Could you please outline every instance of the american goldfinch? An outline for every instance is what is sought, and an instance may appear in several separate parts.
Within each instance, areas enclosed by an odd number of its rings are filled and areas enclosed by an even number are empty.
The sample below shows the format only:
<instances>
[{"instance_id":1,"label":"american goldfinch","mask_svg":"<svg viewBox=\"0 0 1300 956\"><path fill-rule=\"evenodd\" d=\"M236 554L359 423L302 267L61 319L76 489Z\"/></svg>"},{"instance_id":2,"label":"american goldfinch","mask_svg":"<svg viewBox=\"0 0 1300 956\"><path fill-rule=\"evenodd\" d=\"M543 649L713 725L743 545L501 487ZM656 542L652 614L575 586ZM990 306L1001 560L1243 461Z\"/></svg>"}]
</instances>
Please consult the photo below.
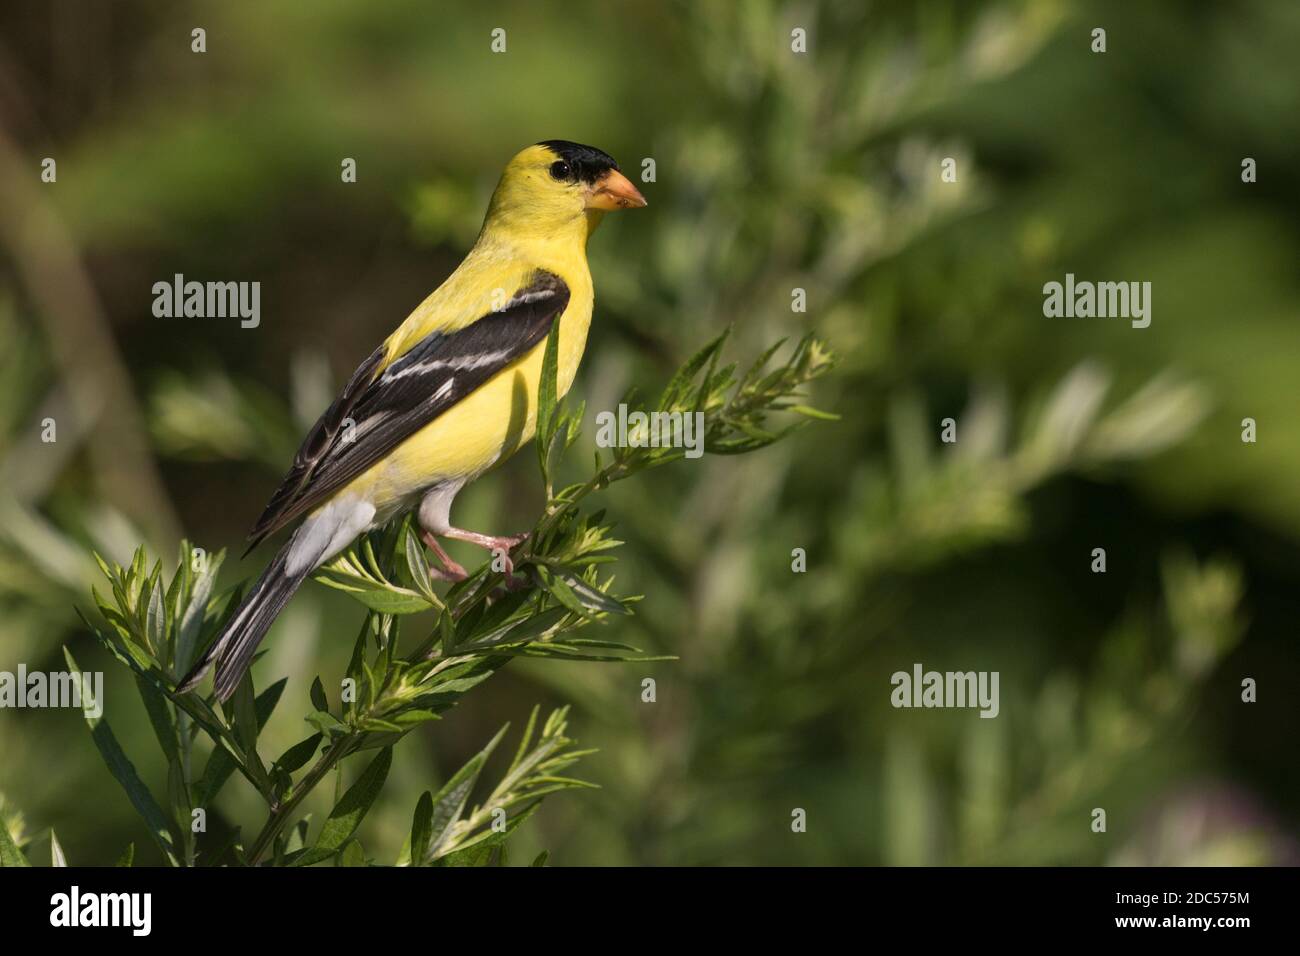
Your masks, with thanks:
<instances>
[{"instance_id":1,"label":"american goldfinch","mask_svg":"<svg viewBox=\"0 0 1300 956\"><path fill-rule=\"evenodd\" d=\"M535 434L537 396L546 339L558 321L558 393L563 396L572 385L585 345L593 309L593 289L585 245L607 210L643 207L647 202L605 151L556 139L528 147L510 160L493 194L478 239L459 267L363 362L306 437L290 469L250 534L250 548L298 518L304 519L237 608L228 623L178 686L191 691L216 662L215 692L222 701L231 697L273 621L305 578L361 535L408 511L414 511L422 538L443 566L429 571L444 580L462 580L467 574L439 545L439 535L507 552L525 537L500 537L454 528L448 515L455 496L469 482L508 457Z\"/></svg>"}]
</instances>

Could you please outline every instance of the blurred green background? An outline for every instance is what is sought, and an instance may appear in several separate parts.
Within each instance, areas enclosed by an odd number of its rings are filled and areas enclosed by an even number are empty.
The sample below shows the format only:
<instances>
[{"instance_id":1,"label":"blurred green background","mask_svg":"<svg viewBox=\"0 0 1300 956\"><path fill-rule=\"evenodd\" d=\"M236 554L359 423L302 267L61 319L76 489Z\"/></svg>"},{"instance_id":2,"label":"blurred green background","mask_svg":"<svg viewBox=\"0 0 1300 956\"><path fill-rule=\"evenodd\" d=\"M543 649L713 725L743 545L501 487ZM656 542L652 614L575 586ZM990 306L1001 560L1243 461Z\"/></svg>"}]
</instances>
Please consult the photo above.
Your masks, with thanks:
<instances>
[{"instance_id":1,"label":"blurred green background","mask_svg":"<svg viewBox=\"0 0 1300 956\"><path fill-rule=\"evenodd\" d=\"M1285 2L555 3L111 3L16 0L0 14L0 670L61 668L65 642L85 669L107 671L108 716L147 781L163 766L129 680L88 637L74 616L96 578L90 548L124 562L140 541L169 560L181 535L236 553L304 433L347 374L452 269L472 242L502 164L524 144L559 137L604 147L632 174L655 159L647 210L611 217L590 245L597 318L576 390L593 416L632 386L653 395L683 358L731 322L730 357L746 362L777 337L817 331L840 357L812 399L842 416L753 456L687 462L626 481L603 498L624 537L619 590L647 595L635 618L605 625L608 635L680 661L608 667L519 660L400 747L383 801L360 834L372 855L395 857L416 798L536 704L573 703L570 735L601 750L576 768L604 789L554 796L517 837L520 861L547 847L553 864L867 864L1294 863L1300 801L1297 616L1300 605L1300 232L1300 5ZM145 863L156 852L73 711L0 710L0 791L8 824L39 850L54 826L71 863L112 863L131 840ZM309 583L278 622L260 673L291 676L267 742L277 750L301 738L311 676L342 671L363 612L344 596ZM891 708L889 676L918 662L930 669L1000 671L1001 716ZM1069 272L1082 279L1153 282L1153 324L1043 317L1041 286ZM151 285L173 277L261 282L262 323L153 318ZM456 505L461 525L500 533L528 527L543 501L531 453L474 485ZM259 824L257 796L237 780L216 811L233 823ZM265 549L225 567L227 584L260 570ZM57 159L57 183L40 182L42 158ZM192 28L206 29L207 53L190 52ZM1240 701L1245 677L1258 680L1258 703ZM807 30L808 53L791 52L792 29ZM1258 442L1241 442L1242 418L1257 420ZM956 445L938 441L946 417L957 421ZM1258 182L1242 183L1242 158L1257 160ZM1107 809L1107 833L1091 832L1094 807ZM657 702L641 702L643 678L657 679ZM1107 549L1106 574L1090 571L1095 547ZM1093 28L1107 30L1107 52L1091 52ZM357 183L340 182L346 157L357 160ZM793 548L806 549L807 572L791 572ZM44 418L57 420L57 442L40 441ZM942 159L956 159L957 182L941 181ZM792 289L806 289L807 312L791 311ZM590 460L591 422L574 460Z\"/></svg>"}]
</instances>

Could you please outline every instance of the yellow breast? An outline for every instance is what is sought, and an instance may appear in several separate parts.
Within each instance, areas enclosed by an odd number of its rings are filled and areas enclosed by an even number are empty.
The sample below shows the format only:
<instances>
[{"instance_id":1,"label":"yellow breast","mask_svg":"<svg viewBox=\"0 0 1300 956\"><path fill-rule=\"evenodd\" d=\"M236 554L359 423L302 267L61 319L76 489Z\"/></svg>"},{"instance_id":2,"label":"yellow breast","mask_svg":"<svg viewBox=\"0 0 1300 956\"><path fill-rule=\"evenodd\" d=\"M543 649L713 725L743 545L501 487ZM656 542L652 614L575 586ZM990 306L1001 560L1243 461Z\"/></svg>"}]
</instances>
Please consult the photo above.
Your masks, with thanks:
<instances>
[{"instance_id":1,"label":"yellow breast","mask_svg":"<svg viewBox=\"0 0 1300 956\"><path fill-rule=\"evenodd\" d=\"M399 446L391 454L354 480L343 493L353 492L374 503L381 512L404 501L438 481L461 478L472 479L510 456L533 437L536 427L537 399L546 342L542 342ZM557 364L557 385L561 397L570 390L584 351L593 310L593 288L584 260L580 269L566 269L562 277L570 289L569 304L560 319Z\"/></svg>"}]
</instances>

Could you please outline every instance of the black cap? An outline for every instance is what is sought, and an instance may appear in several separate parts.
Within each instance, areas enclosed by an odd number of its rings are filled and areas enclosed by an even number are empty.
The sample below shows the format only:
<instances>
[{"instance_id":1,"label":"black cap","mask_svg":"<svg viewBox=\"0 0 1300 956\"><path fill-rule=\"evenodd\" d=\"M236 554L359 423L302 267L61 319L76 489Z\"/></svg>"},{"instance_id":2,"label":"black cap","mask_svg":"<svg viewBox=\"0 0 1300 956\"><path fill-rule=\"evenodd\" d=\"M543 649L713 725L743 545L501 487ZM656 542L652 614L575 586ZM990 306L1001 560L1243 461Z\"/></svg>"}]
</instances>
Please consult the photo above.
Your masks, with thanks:
<instances>
[{"instance_id":1,"label":"black cap","mask_svg":"<svg viewBox=\"0 0 1300 956\"><path fill-rule=\"evenodd\" d=\"M594 147L563 140L549 140L535 144L548 148L566 162L570 167L575 178L590 184L594 182L611 169L616 170L620 168L612 156Z\"/></svg>"}]
</instances>

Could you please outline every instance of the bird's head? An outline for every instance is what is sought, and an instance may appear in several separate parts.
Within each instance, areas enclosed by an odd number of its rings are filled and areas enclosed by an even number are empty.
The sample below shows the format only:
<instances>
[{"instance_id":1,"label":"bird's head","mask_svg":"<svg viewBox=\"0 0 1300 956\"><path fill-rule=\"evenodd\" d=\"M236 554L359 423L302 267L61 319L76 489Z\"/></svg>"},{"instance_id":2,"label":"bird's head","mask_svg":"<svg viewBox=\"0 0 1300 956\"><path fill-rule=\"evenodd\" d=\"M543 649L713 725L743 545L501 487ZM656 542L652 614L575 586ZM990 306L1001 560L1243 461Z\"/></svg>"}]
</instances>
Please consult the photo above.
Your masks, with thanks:
<instances>
[{"instance_id":1,"label":"bird's head","mask_svg":"<svg viewBox=\"0 0 1300 956\"><path fill-rule=\"evenodd\" d=\"M619 170L616 162L610 155L596 148L562 140L550 140L528 147L517 154L507 165L489 206L487 224L508 222L512 227L549 235L581 224L589 234L606 211L643 207L648 204L639 191Z\"/></svg>"}]
</instances>

